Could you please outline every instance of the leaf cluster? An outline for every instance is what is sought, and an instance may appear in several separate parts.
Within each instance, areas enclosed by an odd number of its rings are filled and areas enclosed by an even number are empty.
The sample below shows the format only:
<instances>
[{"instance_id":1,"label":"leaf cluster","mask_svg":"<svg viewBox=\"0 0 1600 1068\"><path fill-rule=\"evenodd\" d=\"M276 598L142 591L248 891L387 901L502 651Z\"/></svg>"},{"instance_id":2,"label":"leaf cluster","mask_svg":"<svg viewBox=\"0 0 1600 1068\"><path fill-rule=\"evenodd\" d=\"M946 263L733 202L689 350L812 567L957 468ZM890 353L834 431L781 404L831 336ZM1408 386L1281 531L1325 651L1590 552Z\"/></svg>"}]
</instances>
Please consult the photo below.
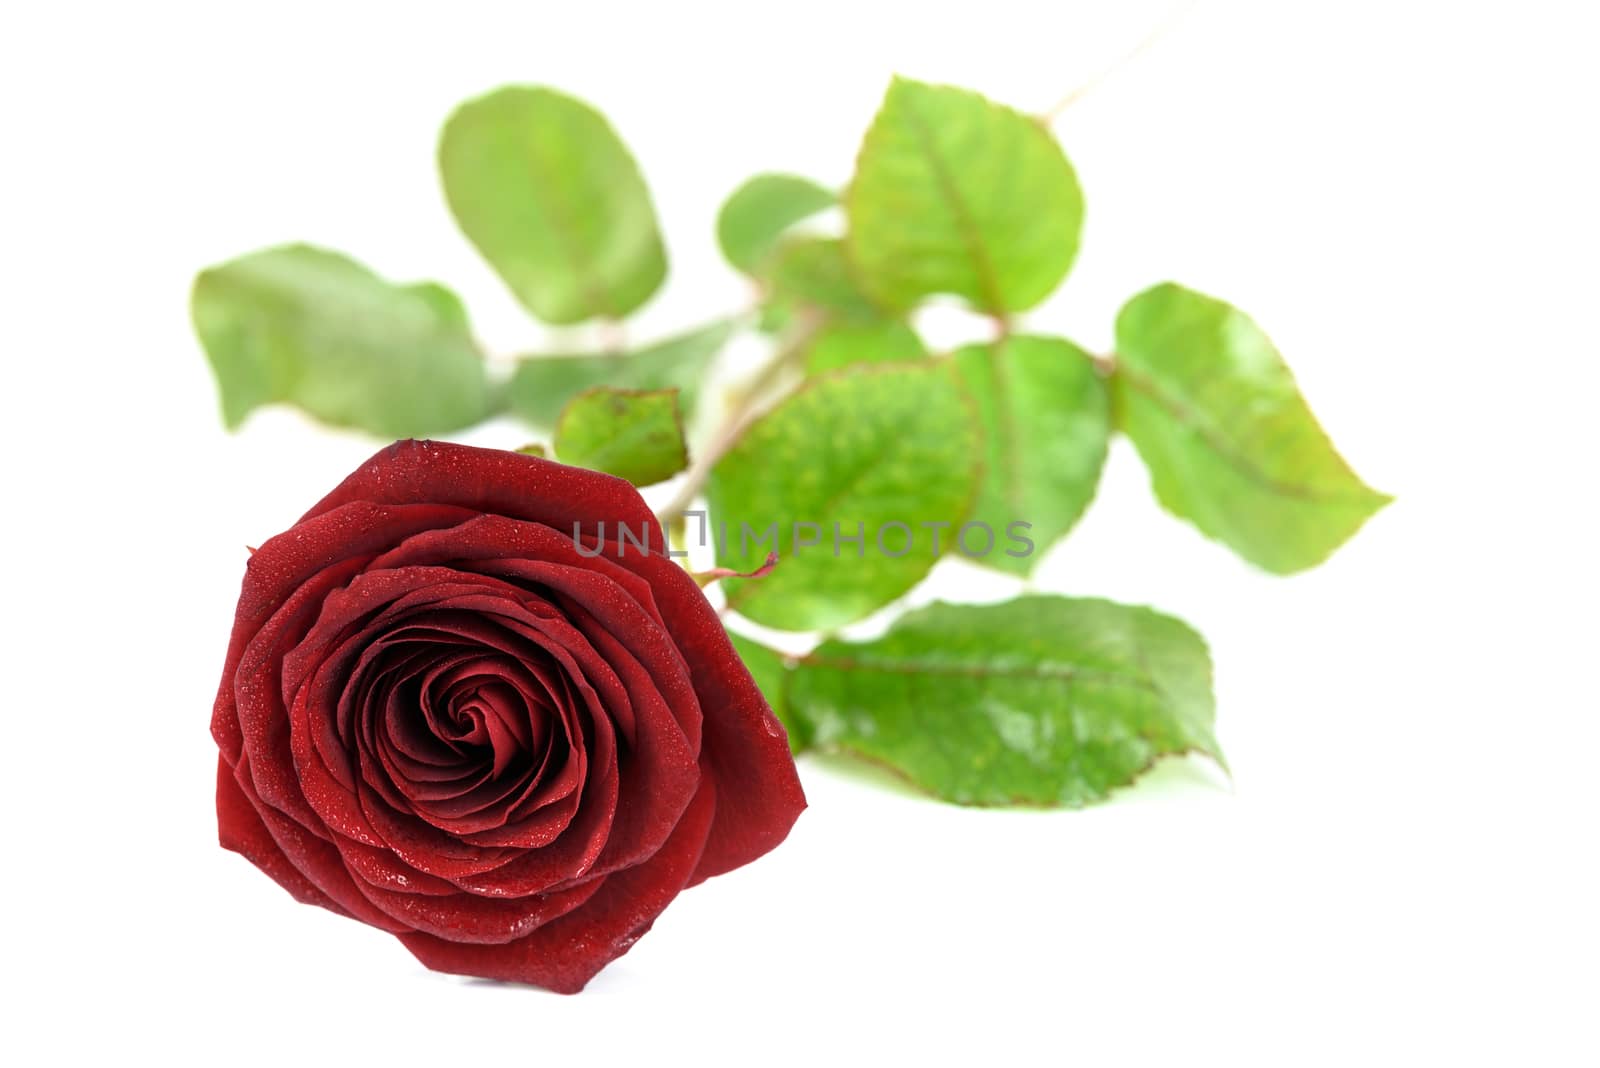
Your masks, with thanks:
<instances>
[{"instance_id":1,"label":"leaf cluster","mask_svg":"<svg viewBox=\"0 0 1600 1068\"><path fill-rule=\"evenodd\" d=\"M758 174L730 194L718 217L715 236L728 263L751 280L757 308L627 352L550 352L520 358L507 376L490 372L459 299L436 283L394 284L340 253L294 244L253 253L202 271L193 287L192 318L215 374L229 428L262 404L291 403L324 422L388 437L446 435L506 411L551 434L554 457L649 485L689 471L684 492L665 518L676 524L703 490L722 568L724 592L729 610L772 629L827 633L897 602L952 553L1025 579L1091 506L1114 433L1133 442L1163 507L1256 566L1283 575L1319 565L1389 500L1359 479L1321 430L1279 352L1251 318L1225 302L1170 282L1131 296L1115 320L1115 352L1095 355L1065 338L1027 331L1021 318L1060 286L1078 254L1085 202L1074 170L1046 123L966 90L896 78L863 138L852 177L841 190L794 174ZM1082 804L1102 798L1164 756L1195 751L1223 760L1213 732L1210 655L1194 630L1159 612L1097 600L1031 595L990 606L936 605L902 617L884 637L863 644L827 639L806 657L787 657L736 634L740 654L789 728L793 746L844 750L892 767L939 796L964 804ZM607 119L588 104L548 88L509 87L465 103L446 122L437 152L446 200L460 228L530 314L551 326L622 320L655 295L667 276L667 253L642 171ZM772 359L720 435L693 459L683 429L726 343L746 328L772 335ZM915 329L928 302L954 299L996 324L995 335L934 353Z\"/></svg>"}]
</instances>

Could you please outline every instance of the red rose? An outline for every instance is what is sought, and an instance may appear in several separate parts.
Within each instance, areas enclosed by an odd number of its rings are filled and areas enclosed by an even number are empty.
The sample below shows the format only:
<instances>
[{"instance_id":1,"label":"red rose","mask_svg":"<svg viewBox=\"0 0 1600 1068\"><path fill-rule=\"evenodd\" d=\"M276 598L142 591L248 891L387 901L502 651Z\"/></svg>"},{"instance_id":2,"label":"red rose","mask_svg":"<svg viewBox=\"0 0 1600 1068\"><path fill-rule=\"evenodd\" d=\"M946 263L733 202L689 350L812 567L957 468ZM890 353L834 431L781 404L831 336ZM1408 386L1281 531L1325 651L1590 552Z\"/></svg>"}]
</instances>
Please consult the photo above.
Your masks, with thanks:
<instances>
[{"instance_id":1,"label":"red rose","mask_svg":"<svg viewBox=\"0 0 1600 1068\"><path fill-rule=\"evenodd\" d=\"M693 579L665 554L660 527L632 486L615 478L519 454L405 440L378 453L289 530L266 542L249 560L211 728L221 751L217 800L221 843L247 857L296 897L392 932L429 968L576 991L641 936L680 890L762 856L785 837L805 803L783 732Z\"/></svg>"}]
</instances>

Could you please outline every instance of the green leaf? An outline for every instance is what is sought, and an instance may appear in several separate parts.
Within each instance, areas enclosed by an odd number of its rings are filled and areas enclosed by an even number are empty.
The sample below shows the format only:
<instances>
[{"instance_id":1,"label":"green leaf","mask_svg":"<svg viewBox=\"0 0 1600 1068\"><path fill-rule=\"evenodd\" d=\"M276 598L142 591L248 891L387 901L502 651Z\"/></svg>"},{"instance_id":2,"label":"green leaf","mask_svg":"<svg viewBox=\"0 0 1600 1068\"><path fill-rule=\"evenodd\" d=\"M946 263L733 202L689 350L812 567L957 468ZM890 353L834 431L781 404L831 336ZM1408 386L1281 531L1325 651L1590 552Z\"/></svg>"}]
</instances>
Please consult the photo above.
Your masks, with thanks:
<instances>
[{"instance_id":1,"label":"green leaf","mask_svg":"<svg viewBox=\"0 0 1600 1068\"><path fill-rule=\"evenodd\" d=\"M717 222L718 241L727 260L746 274L756 275L775 251L784 232L797 223L836 204L837 199L834 193L809 179L785 174L762 174L752 177L731 194L720 210Z\"/></svg>"},{"instance_id":2,"label":"green leaf","mask_svg":"<svg viewBox=\"0 0 1600 1068\"><path fill-rule=\"evenodd\" d=\"M687 468L688 461L676 390L636 391L598 387L579 394L568 403L557 424L553 446L560 462L612 474L641 486L660 482Z\"/></svg>"},{"instance_id":3,"label":"green leaf","mask_svg":"<svg viewBox=\"0 0 1600 1068\"><path fill-rule=\"evenodd\" d=\"M889 313L864 292L847 259L843 242L833 238L791 238L781 244L772 263L767 280L769 303L780 309L779 315L785 318L798 306L826 313L831 318L866 323L881 322Z\"/></svg>"},{"instance_id":4,"label":"green leaf","mask_svg":"<svg viewBox=\"0 0 1600 1068\"><path fill-rule=\"evenodd\" d=\"M922 365L890 364L858 368L808 382L750 428L714 467L706 490L710 511L718 526L718 565L751 572L775 549L781 558L773 573L757 580L725 580L729 607L764 625L789 630L824 629L860 619L909 591L951 545L976 491L979 436L971 406L947 365L932 362ZM860 546L844 540L861 535Z\"/></svg>"},{"instance_id":5,"label":"green leaf","mask_svg":"<svg viewBox=\"0 0 1600 1068\"><path fill-rule=\"evenodd\" d=\"M288 245L256 252L200 272L192 289L191 310L194 325L219 384L224 423L236 429L251 411L266 404L290 403L327 424L361 429L383 438L418 437L447 433L478 422L489 414L490 401L484 366L458 298L438 284L393 285L342 254L304 245Z\"/></svg>"},{"instance_id":6,"label":"green leaf","mask_svg":"<svg viewBox=\"0 0 1600 1068\"><path fill-rule=\"evenodd\" d=\"M792 671L782 654L730 630L728 635L735 649L774 712L787 731L791 752L798 753L809 746L809 738L802 723L790 714L786 694L788 677Z\"/></svg>"},{"instance_id":7,"label":"green leaf","mask_svg":"<svg viewBox=\"0 0 1600 1068\"><path fill-rule=\"evenodd\" d=\"M738 328L734 320L722 320L625 355L588 355L534 356L520 360L508 387L508 401L512 411L536 426L551 426L567 401L583 390L598 386L645 390L678 389L680 407L685 413L692 412L708 366Z\"/></svg>"},{"instance_id":8,"label":"green leaf","mask_svg":"<svg viewBox=\"0 0 1600 1068\"><path fill-rule=\"evenodd\" d=\"M854 364L916 360L928 354L923 342L903 319L889 312L864 293L846 257L842 240L810 237L788 239L781 244L769 268L766 281L768 298L763 308L762 329L777 333L790 326L801 311L812 315L823 324L806 347L805 362L809 374L820 374Z\"/></svg>"},{"instance_id":9,"label":"green leaf","mask_svg":"<svg viewBox=\"0 0 1600 1068\"><path fill-rule=\"evenodd\" d=\"M908 307L933 294L954 294L995 315L1019 311L1041 302L1065 277L1078 248L1084 203L1074 171L1051 134L1037 120L965 90L895 79L861 148L855 177L846 195L850 253L868 290L893 307Z\"/></svg>"},{"instance_id":10,"label":"green leaf","mask_svg":"<svg viewBox=\"0 0 1600 1068\"><path fill-rule=\"evenodd\" d=\"M446 122L439 145L439 164L448 203L461 229L533 315L552 324L568 324L596 317L622 318L654 294L666 275L666 257L650 197L634 159L604 117L586 103L546 88L507 87L464 103Z\"/></svg>"},{"instance_id":11,"label":"green leaf","mask_svg":"<svg viewBox=\"0 0 1600 1068\"><path fill-rule=\"evenodd\" d=\"M805 363L808 374L822 374L856 364L912 361L928 356L927 350L920 338L910 326L901 321L887 319L871 323L841 322L823 326L806 348Z\"/></svg>"},{"instance_id":12,"label":"green leaf","mask_svg":"<svg viewBox=\"0 0 1600 1068\"><path fill-rule=\"evenodd\" d=\"M1016 532L1033 546L1007 538L1007 549L985 556L982 562L1019 575L1029 575L1048 546L1060 538L1077 522L1093 498L1107 450L1111 427L1108 391L1087 353L1062 339L1016 336L998 344L966 346L952 354L963 380L976 401L985 435L985 474L973 517L1004 533L1016 522L1032 526Z\"/></svg>"},{"instance_id":13,"label":"green leaf","mask_svg":"<svg viewBox=\"0 0 1600 1068\"><path fill-rule=\"evenodd\" d=\"M851 752L895 769L916 784L946 800L974 805L1041 804L1083 806L1134 780L1160 757L1196 751L1224 761L1212 731L1214 712L1209 655L1201 638L1183 622L1147 609L1093 599L1032 596L986 607L938 603L902 617L884 637L862 645L830 640L802 659L787 688L791 715L811 729L816 747Z\"/></svg>"},{"instance_id":14,"label":"green leaf","mask_svg":"<svg viewBox=\"0 0 1600 1068\"><path fill-rule=\"evenodd\" d=\"M1117 318L1116 403L1120 425L1134 443L1151 473L1155 494L1163 506L1266 570L1284 575L1320 564L1391 498L1366 486L1341 458L1313 416L1276 348L1252 320L1228 304L1169 282L1139 294L1126 304Z\"/></svg>"}]
</instances>

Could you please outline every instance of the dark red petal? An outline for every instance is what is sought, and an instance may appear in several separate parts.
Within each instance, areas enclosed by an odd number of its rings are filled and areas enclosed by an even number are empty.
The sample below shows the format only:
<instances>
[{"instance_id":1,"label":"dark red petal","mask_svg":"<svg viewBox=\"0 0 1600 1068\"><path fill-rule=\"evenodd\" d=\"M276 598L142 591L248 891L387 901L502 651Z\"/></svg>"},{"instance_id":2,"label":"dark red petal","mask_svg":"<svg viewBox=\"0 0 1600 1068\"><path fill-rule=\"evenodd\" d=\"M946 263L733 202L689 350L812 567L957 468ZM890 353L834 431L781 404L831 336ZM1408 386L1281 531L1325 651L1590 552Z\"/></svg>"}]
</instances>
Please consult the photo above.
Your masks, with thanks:
<instances>
[{"instance_id":1,"label":"dark red petal","mask_svg":"<svg viewBox=\"0 0 1600 1068\"><path fill-rule=\"evenodd\" d=\"M698 698L684 660L666 624L657 622L630 598L607 596L616 586L583 568L538 561L495 561L503 574L546 586L560 602L565 614L594 644L627 651L630 660L648 669L655 690L671 710L693 753L699 752L702 715Z\"/></svg>"},{"instance_id":2,"label":"dark red petal","mask_svg":"<svg viewBox=\"0 0 1600 1068\"><path fill-rule=\"evenodd\" d=\"M387 847L373 846L336 836L333 842L340 851L352 875L370 886L399 893L420 894L432 896L450 896L460 893L460 888L449 881L413 868L399 860Z\"/></svg>"},{"instance_id":3,"label":"dark red petal","mask_svg":"<svg viewBox=\"0 0 1600 1068\"><path fill-rule=\"evenodd\" d=\"M718 807L707 843L691 884L737 868L770 851L786 837L806 803L784 731L730 642L720 620L690 575L675 563L662 557L632 557L632 565L653 584L657 601L688 664L705 713L700 762L717 784Z\"/></svg>"},{"instance_id":4,"label":"dark red petal","mask_svg":"<svg viewBox=\"0 0 1600 1068\"><path fill-rule=\"evenodd\" d=\"M533 984L562 993L577 993L604 966L629 950L684 887L696 870L716 806L716 788L707 780L691 802L679 824L660 851L643 864L608 876L599 890L582 908L548 923L526 937L501 945L470 945L423 934L401 934L401 941L428 967L438 971Z\"/></svg>"},{"instance_id":5,"label":"dark red petal","mask_svg":"<svg viewBox=\"0 0 1600 1068\"><path fill-rule=\"evenodd\" d=\"M217 804L220 845L242 855L303 903L318 905L345 916L351 915L315 886L286 858L267 830L255 808L241 790L234 777L234 771L219 754L217 784Z\"/></svg>"},{"instance_id":6,"label":"dark red petal","mask_svg":"<svg viewBox=\"0 0 1600 1068\"><path fill-rule=\"evenodd\" d=\"M450 529L443 538L426 531L373 561L369 574L432 572L446 565L471 566L486 574L558 596L563 612L539 626L567 634L569 619L600 654L601 662L623 677L625 696L607 695L606 707L639 758L623 768L625 792L632 781L634 794L623 793L621 813L606 852L592 870L605 872L632 863L658 848L698 785L697 762L702 713L686 664L657 612L650 586L635 572L603 558L589 559L580 554L569 536L537 525L496 516L484 516ZM628 708L646 717L637 739ZM512 863L521 873L544 867L543 862ZM635 804L632 796L653 798L649 804ZM620 555L638 557L637 548Z\"/></svg>"},{"instance_id":7,"label":"dark red petal","mask_svg":"<svg viewBox=\"0 0 1600 1068\"><path fill-rule=\"evenodd\" d=\"M358 884L347 869L336 847L255 796L247 763L242 763L234 772L234 779L245 799L255 810L277 847L292 866L320 891L358 920L392 933L410 930L373 906L361 892Z\"/></svg>"},{"instance_id":8,"label":"dark red petal","mask_svg":"<svg viewBox=\"0 0 1600 1068\"><path fill-rule=\"evenodd\" d=\"M239 726L234 718L233 682L245 649L268 620L297 588L326 568L345 560L363 560L392 546L409 535L432 528L445 527L473 517L470 511L431 504L403 504L387 507L358 504L268 539L247 561L229 647L213 715L212 730L220 748L230 761L237 760L242 742Z\"/></svg>"},{"instance_id":9,"label":"dark red petal","mask_svg":"<svg viewBox=\"0 0 1600 1068\"><path fill-rule=\"evenodd\" d=\"M615 764L606 765L614 780L619 774L627 794L618 793L604 851L598 858L585 854L578 872L563 874L561 864L571 863L566 837L553 846L512 858L492 872L459 878L458 884L475 892L522 894L544 890L573 878L614 871L635 863L657 850L672 830L701 781L700 767L676 719L668 713L657 689L634 660L601 630L594 635L608 655L582 673L569 669L569 677L587 693L584 675L608 686L605 708L616 709L637 695L638 729L633 748L619 750ZM501 624L515 630L542 628L564 637L563 648L588 649L588 643L565 620L518 620L502 617ZM605 712L595 708L596 726L604 726ZM578 819L588 819L591 801L586 801ZM466 835L468 841L491 840L482 834ZM481 605L484 617L492 615L492 604ZM693 702L692 690L681 698ZM470 603L469 597L451 603ZM628 690L613 690L624 683Z\"/></svg>"},{"instance_id":10,"label":"dark red petal","mask_svg":"<svg viewBox=\"0 0 1600 1068\"><path fill-rule=\"evenodd\" d=\"M602 521L612 530L621 522L643 537L648 531L649 546L665 546L660 525L635 488L623 479L514 452L430 441L402 440L378 452L302 518L302 522L356 500L389 505L425 501L536 522L570 533L575 522L593 532Z\"/></svg>"},{"instance_id":11,"label":"dark red petal","mask_svg":"<svg viewBox=\"0 0 1600 1068\"><path fill-rule=\"evenodd\" d=\"M604 887L605 879L596 879L558 891L513 899L496 899L459 893L441 896L392 891L364 881L357 881L355 885L386 914L421 933L457 942L492 945L505 943L528 936L545 925L582 907Z\"/></svg>"},{"instance_id":12,"label":"dark red petal","mask_svg":"<svg viewBox=\"0 0 1600 1068\"><path fill-rule=\"evenodd\" d=\"M453 528L419 532L373 560L372 568L395 568L412 565L442 565L492 577L500 574L496 566L505 560L546 562L573 566L614 582L657 623L662 622L649 583L619 561L642 554L635 544L616 541L617 525L607 523L607 545L586 536L582 549L573 541L571 525L552 527L499 515L480 515Z\"/></svg>"},{"instance_id":13,"label":"dark red petal","mask_svg":"<svg viewBox=\"0 0 1600 1068\"><path fill-rule=\"evenodd\" d=\"M349 578L361 561L357 558L327 567L298 586L246 645L238 661L229 702L242 748L235 760L236 769L248 769L251 779L250 794L323 837L321 822L304 798L290 743L290 718L278 680L281 663L308 629L326 595ZM216 711L221 715L225 704L219 699Z\"/></svg>"},{"instance_id":14,"label":"dark red petal","mask_svg":"<svg viewBox=\"0 0 1600 1068\"><path fill-rule=\"evenodd\" d=\"M317 621L296 648L282 659L282 683L298 692L289 717L303 800L330 826L363 842L375 840L361 816L348 777L326 767L316 751L318 738L326 739L326 724L337 717L331 686L344 673L337 665L352 658L369 635L373 641L393 624L450 632L482 648L498 649L515 658L525 658L529 648L548 654L576 684L590 705L594 729L603 735L604 758L610 760L610 724L604 709L625 707L628 699L620 681L581 634L546 604L542 614L521 602L528 593L501 580L466 575L441 567L404 567L363 573L323 597ZM611 818L610 803L580 806L578 813L590 844L573 861L586 869L607 835ZM506 814L474 823L441 826L458 848L472 840L473 832L506 825ZM514 830L494 835L495 843L536 845L548 840L547 820L541 819L520 839ZM412 808L404 798L385 797L398 813ZM379 826L377 834L399 849L392 833ZM614 784L603 784L602 796L614 796ZM588 689L591 683L606 692L603 700ZM577 868L558 877L563 881L583 873ZM615 777L615 769L600 768L602 777ZM308 689L315 695L315 707L309 707ZM408 619L406 612L423 613Z\"/></svg>"}]
</instances>

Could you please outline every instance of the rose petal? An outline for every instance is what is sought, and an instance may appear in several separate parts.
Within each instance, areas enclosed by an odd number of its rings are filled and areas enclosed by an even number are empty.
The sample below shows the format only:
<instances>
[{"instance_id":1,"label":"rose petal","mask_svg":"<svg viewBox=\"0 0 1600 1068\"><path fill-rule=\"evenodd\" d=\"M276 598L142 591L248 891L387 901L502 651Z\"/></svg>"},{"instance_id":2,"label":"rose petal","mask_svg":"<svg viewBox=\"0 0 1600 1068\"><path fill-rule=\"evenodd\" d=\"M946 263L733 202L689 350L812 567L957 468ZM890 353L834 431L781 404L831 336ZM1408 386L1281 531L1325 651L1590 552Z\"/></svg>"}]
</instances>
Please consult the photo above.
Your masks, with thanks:
<instances>
[{"instance_id":1,"label":"rose petal","mask_svg":"<svg viewBox=\"0 0 1600 1068\"><path fill-rule=\"evenodd\" d=\"M351 915L315 886L286 858L268 832L255 808L246 797L235 780L233 768L219 754L217 782L217 802L220 845L242 855L303 903L318 905L344 916Z\"/></svg>"},{"instance_id":2,"label":"rose petal","mask_svg":"<svg viewBox=\"0 0 1600 1068\"><path fill-rule=\"evenodd\" d=\"M671 561L649 556L632 564L649 580L688 665L703 707L715 712L705 717L701 762L718 785L718 810L692 884L739 867L770 851L784 839L806 804L785 733L728 638L720 620L688 573Z\"/></svg>"},{"instance_id":3,"label":"rose petal","mask_svg":"<svg viewBox=\"0 0 1600 1068\"><path fill-rule=\"evenodd\" d=\"M576 525L585 532L594 533L604 521L614 540L618 524L626 525L654 546L666 545L659 523L634 487L624 479L517 453L429 441L401 440L377 453L301 518L302 524L356 500L376 504L404 504L419 501L530 521L568 532Z\"/></svg>"},{"instance_id":4,"label":"rose petal","mask_svg":"<svg viewBox=\"0 0 1600 1068\"><path fill-rule=\"evenodd\" d=\"M292 593L323 570L343 561L362 560L413 533L454 524L474 517L471 511L446 506L403 502L383 507L358 502L333 514L322 514L315 523L303 523L263 543L248 559L212 723L212 731L223 754L236 761L242 744L239 725L235 719L234 681L245 650Z\"/></svg>"},{"instance_id":5,"label":"rose petal","mask_svg":"<svg viewBox=\"0 0 1600 1068\"><path fill-rule=\"evenodd\" d=\"M392 933L410 930L375 907L360 891L358 882L351 876L335 846L255 796L250 770L246 761L234 768L234 780L245 800L252 806L283 857L311 884L356 919Z\"/></svg>"},{"instance_id":6,"label":"rose petal","mask_svg":"<svg viewBox=\"0 0 1600 1068\"><path fill-rule=\"evenodd\" d=\"M626 952L648 929L693 876L702 852L716 807L716 786L706 782L661 850L645 863L610 876L582 909L546 924L524 938L496 946L467 945L425 934L400 935L402 941L422 963L433 970L535 984L562 993L578 993L601 968Z\"/></svg>"}]
</instances>

